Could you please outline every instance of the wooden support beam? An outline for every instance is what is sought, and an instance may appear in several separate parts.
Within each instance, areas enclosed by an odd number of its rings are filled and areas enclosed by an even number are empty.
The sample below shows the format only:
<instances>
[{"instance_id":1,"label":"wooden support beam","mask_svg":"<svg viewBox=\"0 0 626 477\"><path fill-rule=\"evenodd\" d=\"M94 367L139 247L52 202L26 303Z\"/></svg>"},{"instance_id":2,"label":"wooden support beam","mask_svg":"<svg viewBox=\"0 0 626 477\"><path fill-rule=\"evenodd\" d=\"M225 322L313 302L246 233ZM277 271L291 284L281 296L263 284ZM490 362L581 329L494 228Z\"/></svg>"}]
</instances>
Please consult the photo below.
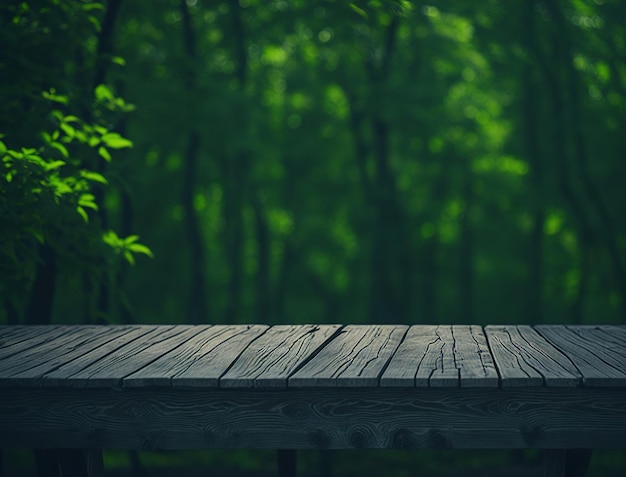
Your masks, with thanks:
<instances>
[{"instance_id":1,"label":"wooden support beam","mask_svg":"<svg viewBox=\"0 0 626 477\"><path fill-rule=\"evenodd\" d=\"M592 453L592 449L547 449L544 454L544 477L584 477L589 466Z\"/></svg>"}]
</instances>

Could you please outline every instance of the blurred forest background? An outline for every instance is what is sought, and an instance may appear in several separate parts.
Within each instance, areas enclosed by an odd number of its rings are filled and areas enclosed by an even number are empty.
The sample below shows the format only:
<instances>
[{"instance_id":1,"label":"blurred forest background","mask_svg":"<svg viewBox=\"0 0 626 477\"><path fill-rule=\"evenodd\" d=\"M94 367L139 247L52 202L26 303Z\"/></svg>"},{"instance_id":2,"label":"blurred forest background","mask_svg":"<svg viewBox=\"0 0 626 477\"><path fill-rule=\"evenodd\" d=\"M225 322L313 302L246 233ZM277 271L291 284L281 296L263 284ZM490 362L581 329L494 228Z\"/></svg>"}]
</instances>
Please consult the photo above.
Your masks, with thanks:
<instances>
[{"instance_id":1,"label":"blurred forest background","mask_svg":"<svg viewBox=\"0 0 626 477\"><path fill-rule=\"evenodd\" d=\"M1 322L179 322L204 323L289 322L494 323L581 322L626 323L626 2L619 0L356 1L76 1L4 1L0 10L0 125L3 168L0 178Z\"/></svg>"},{"instance_id":2,"label":"blurred forest background","mask_svg":"<svg viewBox=\"0 0 626 477\"><path fill-rule=\"evenodd\" d=\"M626 3L622 0L384 0L330 1L283 0L9 1L0 4L0 323L302 323L306 322L457 323L626 323Z\"/></svg>"}]
</instances>

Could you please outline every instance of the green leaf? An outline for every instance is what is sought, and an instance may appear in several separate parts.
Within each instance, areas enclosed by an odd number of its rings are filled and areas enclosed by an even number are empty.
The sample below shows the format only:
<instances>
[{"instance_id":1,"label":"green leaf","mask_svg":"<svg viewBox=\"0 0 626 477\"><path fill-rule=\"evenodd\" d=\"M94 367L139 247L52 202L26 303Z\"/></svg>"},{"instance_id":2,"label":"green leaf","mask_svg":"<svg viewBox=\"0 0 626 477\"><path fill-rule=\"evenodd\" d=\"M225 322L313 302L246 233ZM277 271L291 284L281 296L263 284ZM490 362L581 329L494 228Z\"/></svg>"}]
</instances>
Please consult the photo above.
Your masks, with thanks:
<instances>
[{"instance_id":1,"label":"green leaf","mask_svg":"<svg viewBox=\"0 0 626 477\"><path fill-rule=\"evenodd\" d=\"M15 170L10 170L10 171L6 173L5 177L8 183L11 183L14 175L15 174Z\"/></svg>"},{"instance_id":2,"label":"green leaf","mask_svg":"<svg viewBox=\"0 0 626 477\"><path fill-rule=\"evenodd\" d=\"M69 158L69 153L67 149L63 144L56 142L51 142L50 145L53 148L57 150L61 153L64 158Z\"/></svg>"},{"instance_id":3,"label":"green leaf","mask_svg":"<svg viewBox=\"0 0 626 477\"><path fill-rule=\"evenodd\" d=\"M99 155L108 162L109 162L113 159L112 158L110 154L106 148L102 146L100 146L98 150Z\"/></svg>"},{"instance_id":4,"label":"green leaf","mask_svg":"<svg viewBox=\"0 0 626 477\"><path fill-rule=\"evenodd\" d=\"M112 58L112 62L121 66L125 66L126 62L125 59L119 56L115 56Z\"/></svg>"},{"instance_id":5,"label":"green leaf","mask_svg":"<svg viewBox=\"0 0 626 477\"><path fill-rule=\"evenodd\" d=\"M135 260L131 252L127 250L124 251L124 256L130 265L135 265Z\"/></svg>"},{"instance_id":6,"label":"green leaf","mask_svg":"<svg viewBox=\"0 0 626 477\"><path fill-rule=\"evenodd\" d=\"M115 149L119 149L128 147L132 147L133 145L132 141L128 140L117 133L108 133L102 136L102 141L109 147Z\"/></svg>"},{"instance_id":7,"label":"green leaf","mask_svg":"<svg viewBox=\"0 0 626 477\"><path fill-rule=\"evenodd\" d=\"M64 161L60 160L56 160L46 164L45 169L48 171L54 170L59 168L66 164Z\"/></svg>"},{"instance_id":8,"label":"green leaf","mask_svg":"<svg viewBox=\"0 0 626 477\"><path fill-rule=\"evenodd\" d=\"M105 8L103 4L96 2L91 2L83 4L82 8L84 11L99 10L104 10Z\"/></svg>"},{"instance_id":9,"label":"green leaf","mask_svg":"<svg viewBox=\"0 0 626 477\"><path fill-rule=\"evenodd\" d=\"M88 141L88 145L91 147L94 147L100 144L101 140L98 138L94 136L91 136Z\"/></svg>"},{"instance_id":10,"label":"green leaf","mask_svg":"<svg viewBox=\"0 0 626 477\"><path fill-rule=\"evenodd\" d=\"M90 222L89 221L88 215L86 211L80 206L77 206L76 210L86 223Z\"/></svg>"},{"instance_id":11,"label":"green leaf","mask_svg":"<svg viewBox=\"0 0 626 477\"><path fill-rule=\"evenodd\" d=\"M101 84L96 87L94 92L95 94L95 98L98 100L102 101L113 100L114 96L112 90L107 86L103 84Z\"/></svg>"},{"instance_id":12,"label":"green leaf","mask_svg":"<svg viewBox=\"0 0 626 477\"><path fill-rule=\"evenodd\" d=\"M65 122L61 122L59 126L62 131L69 137L73 138L76 134L76 130L71 126Z\"/></svg>"},{"instance_id":13,"label":"green leaf","mask_svg":"<svg viewBox=\"0 0 626 477\"><path fill-rule=\"evenodd\" d=\"M43 91L42 96L46 99L66 105L67 105L69 101L67 96L59 95L56 94L56 90L53 88L47 92Z\"/></svg>"},{"instance_id":14,"label":"green leaf","mask_svg":"<svg viewBox=\"0 0 626 477\"><path fill-rule=\"evenodd\" d=\"M108 182L105 177L100 174L96 172L85 170L81 170L80 172L80 176L85 179L103 184L108 184Z\"/></svg>"},{"instance_id":15,"label":"green leaf","mask_svg":"<svg viewBox=\"0 0 626 477\"><path fill-rule=\"evenodd\" d=\"M126 247L130 250L135 253L140 253L149 256L150 258L154 258L153 252L146 246L142 244L136 243L134 243Z\"/></svg>"},{"instance_id":16,"label":"green leaf","mask_svg":"<svg viewBox=\"0 0 626 477\"><path fill-rule=\"evenodd\" d=\"M359 7L354 3L350 3L350 8L355 12L365 19L368 19L368 14L364 10Z\"/></svg>"},{"instance_id":17,"label":"green leaf","mask_svg":"<svg viewBox=\"0 0 626 477\"><path fill-rule=\"evenodd\" d=\"M97 211L98 210L98 206L95 202L95 196L92 194L82 194L79 198L78 202L79 206L80 206L92 209Z\"/></svg>"},{"instance_id":18,"label":"green leaf","mask_svg":"<svg viewBox=\"0 0 626 477\"><path fill-rule=\"evenodd\" d=\"M130 235L124 239L124 243L125 245L129 245L135 243L139 238L139 236L137 235Z\"/></svg>"},{"instance_id":19,"label":"green leaf","mask_svg":"<svg viewBox=\"0 0 626 477\"><path fill-rule=\"evenodd\" d=\"M0 154L2 154L6 153L7 149L6 145L1 141L0 142Z\"/></svg>"},{"instance_id":20,"label":"green leaf","mask_svg":"<svg viewBox=\"0 0 626 477\"><path fill-rule=\"evenodd\" d=\"M119 247L121 241L117 234L112 230L106 230L102 235L102 239L104 243L113 247Z\"/></svg>"}]
</instances>

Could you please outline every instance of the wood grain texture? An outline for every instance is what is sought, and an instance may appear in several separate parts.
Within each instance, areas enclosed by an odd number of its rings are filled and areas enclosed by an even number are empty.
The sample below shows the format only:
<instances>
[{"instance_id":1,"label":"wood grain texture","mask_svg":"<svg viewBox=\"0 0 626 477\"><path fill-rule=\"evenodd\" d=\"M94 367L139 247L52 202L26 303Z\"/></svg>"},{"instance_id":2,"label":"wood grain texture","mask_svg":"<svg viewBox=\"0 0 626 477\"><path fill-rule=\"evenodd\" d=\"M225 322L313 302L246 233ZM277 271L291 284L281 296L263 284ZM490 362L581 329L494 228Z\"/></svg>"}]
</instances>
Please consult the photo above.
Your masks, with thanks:
<instances>
[{"instance_id":1,"label":"wood grain texture","mask_svg":"<svg viewBox=\"0 0 626 477\"><path fill-rule=\"evenodd\" d=\"M73 378L85 369L103 358L110 355L130 343L149 333L153 328L148 325L133 325L124 327L118 326L112 326L113 331L119 330L111 340L92 348L80 356L72 360L67 362L42 376L34 385L45 387L63 387L74 386L83 387L83 381L78 378Z\"/></svg>"},{"instance_id":2,"label":"wood grain texture","mask_svg":"<svg viewBox=\"0 0 626 477\"><path fill-rule=\"evenodd\" d=\"M453 329L455 362L460 372L460 383L462 387L498 387L500 380L491 352L488 346L486 337L481 326L471 325L454 325Z\"/></svg>"},{"instance_id":3,"label":"wood grain texture","mask_svg":"<svg viewBox=\"0 0 626 477\"><path fill-rule=\"evenodd\" d=\"M160 449L235 448L314 449L384 448L405 449L434 448L446 449L575 448L626 448L626 389L529 387L501 389L467 388L373 388L367 390L348 388L321 389L317 388L273 390L243 389L211 389L203 390L167 388L107 389L51 389L44 394L35 389L6 389L1 398L0 415L0 447Z\"/></svg>"},{"instance_id":4,"label":"wood grain texture","mask_svg":"<svg viewBox=\"0 0 626 477\"><path fill-rule=\"evenodd\" d=\"M523 325L519 326L486 326L486 333L496 365L501 376L502 386L541 386L545 385L566 387L579 385L581 381L581 375L573 364L541 336L529 326Z\"/></svg>"},{"instance_id":5,"label":"wood grain texture","mask_svg":"<svg viewBox=\"0 0 626 477\"><path fill-rule=\"evenodd\" d=\"M84 357L100 347L127 333L131 327L103 327L83 328L80 333L73 334L69 343L58 345L59 340L55 339L50 342L54 346L44 355L38 355L27 362L28 367L16 364L10 372L4 373L0 372L0 386L40 386L46 374L54 371L75 360L80 360L84 361Z\"/></svg>"},{"instance_id":6,"label":"wood grain texture","mask_svg":"<svg viewBox=\"0 0 626 477\"><path fill-rule=\"evenodd\" d=\"M123 378L129 375L180 345L186 339L192 335L194 331L192 325L179 325L177 326L168 326L148 327L147 332L142 334L118 347L113 351L102 356L85 367L81 366L72 375L66 374L74 369L62 367L50 377L63 381L63 385L78 387L119 387ZM47 380L42 380L43 384Z\"/></svg>"},{"instance_id":7,"label":"wood grain texture","mask_svg":"<svg viewBox=\"0 0 626 477\"><path fill-rule=\"evenodd\" d=\"M62 326L38 325L36 326L26 326L6 327L0 331L0 359L8 357L32 348L48 341L53 337L59 337L67 333L72 332L73 327L69 326Z\"/></svg>"},{"instance_id":8,"label":"wood grain texture","mask_svg":"<svg viewBox=\"0 0 626 477\"><path fill-rule=\"evenodd\" d=\"M204 371L205 382L204 387L211 385L217 386L217 380L228 368L236 358L249 343L267 330L267 325L200 325L195 327L195 333L178 347L144 367L123 379L123 387L162 386L181 385L185 383L193 385L191 376L195 370Z\"/></svg>"},{"instance_id":9,"label":"wood grain texture","mask_svg":"<svg viewBox=\"0 0 626 477\"><path fill-rule=\"evenodd\" d=\"M609 328L603 328L555 325L541 325L536 327L537 331L565 354L581 373L583 382L587 386L597 386L626 387L626 348L622 345L624 336L621 330Z\"/></svg>"},{"instance_id":10,"label":"wood grain texture","mask_svg":"<svg viewBox=\"0 0 626 477\"><path fill-rule=\"evenodd\" d=\"M56 329L51 332L37 338L43 340L37 342L36 346L29 346L0 360L0 385L11 385L11 376L19 374L31 369L42 365L50 360L63 355L69 353L78 346L79 347L86 341L104 330L103 328L94 326L87 326L79 328L73 327L62 329Z\"/></svg>"},{"instance_id":11,"label":"wood grain texture","mask_svg":"<svg viewBox=\"0 0 626 477\"><path fill-rule=\"evenodd\" d=\"M414 325L409 329L405 338L391 360L381 379L381 386L454 387L498 387L498 375L481 328L477 326L423 325Z\"/></svg>"},{"instance_id":12,"label":"wood grain texture","mask_svg":"<svg viewBox=\"0 0 626 477\"><path fill-rule=\"evenodd\" d=\"M352 325L344 327L319 353L292 376L288 379L288 385L293 387L316 386L378 386L380 376L407 331L408 326L402 325Z\"/></svg>"},{"instance_id":13,"label":"wood grain texture","mask_svg":"<svg viewBox=\"0 0 626 477\"><path fill-rule=\"evenodd\" d=\"M287 387L287 380L289 376L319 350L339 329L339 325L278 325L271 328L247 347L224 376L220 378L220 387Z\"/></svg>"},{"instance_id":14,"label":"wood grain texture","mask_svg":"<svg viewBox=\"0 0 626 477\"><path fill-rule=\"evenodd\" d=\"M172 386L189 388L198 387L204 388L218 387L220 378L249 344L267 331L268 325L255 325L253 326L236 326L226 335L210 342L203 346L200 352L196 353L192 361L187 367L172 378Z\"/></svg>"}]
</instances>

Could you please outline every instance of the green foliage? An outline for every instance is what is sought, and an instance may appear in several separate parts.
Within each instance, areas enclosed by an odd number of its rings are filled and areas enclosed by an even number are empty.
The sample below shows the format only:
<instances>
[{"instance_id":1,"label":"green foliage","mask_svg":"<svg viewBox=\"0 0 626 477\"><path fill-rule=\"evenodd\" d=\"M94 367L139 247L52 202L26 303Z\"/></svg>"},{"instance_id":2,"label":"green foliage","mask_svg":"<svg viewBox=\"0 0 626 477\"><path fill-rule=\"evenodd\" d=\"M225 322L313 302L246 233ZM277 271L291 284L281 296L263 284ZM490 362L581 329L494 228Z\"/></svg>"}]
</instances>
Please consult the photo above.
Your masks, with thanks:
<instances>
[{"instance_id":1,"label":"green foliage","mask_svg":"<svg viewBox=\"0 0 626 477\"><path fill-rule=\"evenodd\" d=\"M135 254L142 254L152 258L154 257L152 251L145 245L138 243L139 236L135 235L131 235L125 238L121 238L113 230L108 230L103 234L102 238L105 243L112 247L116 254L123 256L126 261L131 265L135 265Z\"/></svg>"},{"instance_id":2,"label":"green foliage","mask_svg":"<svg viewBox=\"0 0 626 477\"><path fill-rule=\"evenodd\" d=\"M0 81L0 100L4 105L0 114L0 288L0 303L21 312L38 297L29 297L38 266L42 265L38 245L44 245L53 252L60 271L67 277L83 275L101 283L118 266L114 259L119 247L103 239L106 212L102 204L111 179L102 159L111 164L118 151L131 148L133 143L114 129L119 117L133 110L133 106L115 95L111 86L99 85L92 92L86 85L90 70L95 64L97 37L104 8L102 2L79 2L72 4L56 2L11 2L0 6L0 43L11 55L4 55L0 63L0 77L9 79ZM147 247L135 243L128 253L152 254ZM72 55L82 58L82 62L67 61ZM118 58L116 64L124 63Z\"/></svg>"}]
</instances>

